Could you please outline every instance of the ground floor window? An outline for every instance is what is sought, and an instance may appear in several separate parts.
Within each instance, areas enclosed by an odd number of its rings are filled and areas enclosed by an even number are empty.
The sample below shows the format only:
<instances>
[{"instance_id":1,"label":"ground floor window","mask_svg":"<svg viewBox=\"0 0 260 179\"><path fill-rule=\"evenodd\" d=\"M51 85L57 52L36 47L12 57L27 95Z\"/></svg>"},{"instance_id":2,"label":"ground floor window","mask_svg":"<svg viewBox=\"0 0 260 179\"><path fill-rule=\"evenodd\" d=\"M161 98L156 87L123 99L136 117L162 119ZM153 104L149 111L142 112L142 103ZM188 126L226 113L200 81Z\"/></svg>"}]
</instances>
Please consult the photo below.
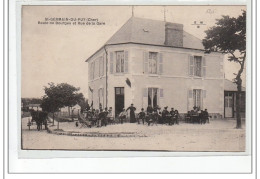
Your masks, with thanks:
<instances>
[{"instance_id":1,"label":"ground floor window","mask_svg":"<svg viewBox=\"0 0 260 179\"><path fill-rule=\"evenodd\" d=\"M158 105L158 88L148 88L148 105L152 105L150 106L155 107Z\"/></svg>"},{"instance_id":2,"label":"ground floor window","mask_svg":"<svg viewBox=\"0 0 260 179\"><path fill-rule=\"evenodd\" d=\"M100 88L98 91L98 96L99 108L104 108L104 88Z\"/></svg>"},{"instance_id":3,"label":"ground floor window","mask_svg":"<svg viewBox=\"0 0 260 179\"><path fill-rule=\"evenodd\" d=\"M200 89L193 89L193 106L197 107L202 108L202 90Z\"/></svg>"}]
</instances>

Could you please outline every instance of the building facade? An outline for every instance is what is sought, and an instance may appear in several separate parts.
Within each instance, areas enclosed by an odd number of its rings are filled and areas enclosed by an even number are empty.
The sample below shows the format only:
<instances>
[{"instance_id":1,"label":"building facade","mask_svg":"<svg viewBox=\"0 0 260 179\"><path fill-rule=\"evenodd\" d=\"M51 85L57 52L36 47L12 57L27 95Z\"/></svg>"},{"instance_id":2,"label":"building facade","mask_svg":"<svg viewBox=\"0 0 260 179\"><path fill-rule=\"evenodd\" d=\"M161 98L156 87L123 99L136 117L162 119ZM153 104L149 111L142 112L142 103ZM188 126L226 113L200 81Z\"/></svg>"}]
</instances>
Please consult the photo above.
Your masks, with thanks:
<instances>
[{"instance_id":1,"label":"building facade","mask_svg":"<svg viewBox=\"0 0 260 179\"><path fill-rule=\"evenodd\" d=\"M206 107L209 112L223 115L224 111L224 65L223 61L224 57L221 53L214 53L206 54L200 40L184 31L181 24L132 17L113 35L109 41L90 57L86 61L88 62L89 100L93 102L93 107L97 110L100 106L105 107L112 107L116 116L123 108L127 108L132 102L139 112L142 108L146 109L148 105L164 107L164 106L173 107L181 113L185 113L190 110L195 106L205 109Z\"/></svg>"}]
</instances>

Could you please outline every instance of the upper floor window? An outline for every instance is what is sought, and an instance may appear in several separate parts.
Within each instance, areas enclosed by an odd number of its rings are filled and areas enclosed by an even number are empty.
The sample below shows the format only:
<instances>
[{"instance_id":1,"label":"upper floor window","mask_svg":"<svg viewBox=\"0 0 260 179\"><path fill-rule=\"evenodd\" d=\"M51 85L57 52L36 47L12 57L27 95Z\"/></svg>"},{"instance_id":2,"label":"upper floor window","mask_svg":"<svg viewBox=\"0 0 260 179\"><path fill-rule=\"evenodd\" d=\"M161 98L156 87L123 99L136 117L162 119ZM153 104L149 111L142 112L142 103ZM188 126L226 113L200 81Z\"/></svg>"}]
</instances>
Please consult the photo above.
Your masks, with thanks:
<instances>
[{"instance_id":1,"label":"upper floor window","mask_svg":"<svg viewBox=\"0 0 260 179\"><path fill-rule=\"evenodd\" d=\"M202 77L200 76L202 76L202 57L200 56L194 56L194 76Z\"/></svg>"},{"instance_id":2,"label":"upper floor window","mask_svg":"<svg viewBox=\"0 0 260 179\"><path fill-rule=\"evenodd\" d=\"M90 77L91 76L90 78L93 80L94 79L95 69L95 63L93 62L92 61L90 69L91 71Z\"/></svg>"},{"instance_id":3,"label":"upper floor window","mask_svg":"<svg viewBox=\"0 0 260 179\"><path fill-rule=\"evenodd\" d=\"M154 52L144 52L144 73L153 74L162 74L163 72L163 58L162 53Z\"/></svg>"},{"instance_id":4,"label":"upper floor window","mask_svg":"<svg viewBox=\"0 0 260 179\"><path fill-rule=\"evenodd\" d=\"M90 63L90 69L89 67L90 73L90 79L93 80L99 77L105 76L104 75L104 57L102 56L100 57L99 57Z\"/></svg>"},{"instance_id":5,"label":"upper floor window","mask_svg":"<svg viewBox=\"0 0 260 179\"><path fill-rule=\"evenodd\" d=\"M104 74L104 60L103 56L99 58L99 77L102 77Z\"/></svg>"},{"instance_id":6,"label":"upper floor window","mask_svg":"<svg viewBox=\"0 0 260 179\"><path fill-rule=\"evenodd\" d=\"M151 74L157 74L157 68L158 54L157 52L149 52L149 57L148 61L149 65L148 68L148 72Z\"/></svg>"},{"instance_id":7,"label":"upper floor window","mask_svg":"<svg viewBox=\"0 0 260 179\"><path fill-rule=\"evenodd\" d=\"M117 51L116 54L116 73L124 73L125 71L125 62L124 55L124 51Z\"/></svg>"},{"instance_id":8,"label":"upper floor window","mask_svg":"<svg viewBox=\"0 0 260 179\"><path fill-rule=\"evenodd\" d=\"M190 76L201 77L205 77L206 75L206 64L205 57L199 56L190 56L189 67L189 74Z\"/></svg>"}]
</instances>

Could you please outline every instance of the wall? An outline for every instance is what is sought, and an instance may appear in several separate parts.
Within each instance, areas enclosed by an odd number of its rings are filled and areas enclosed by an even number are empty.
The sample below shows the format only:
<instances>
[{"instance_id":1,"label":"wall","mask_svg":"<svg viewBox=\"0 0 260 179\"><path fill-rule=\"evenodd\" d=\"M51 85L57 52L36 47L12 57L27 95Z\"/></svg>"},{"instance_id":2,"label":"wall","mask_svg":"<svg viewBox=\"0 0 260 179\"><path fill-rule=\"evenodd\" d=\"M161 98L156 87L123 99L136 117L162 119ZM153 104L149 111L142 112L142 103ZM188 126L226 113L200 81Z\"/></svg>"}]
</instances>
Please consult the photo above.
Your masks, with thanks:
<instances>
[{"instance_id":1,"label":"wall","mask_svg":"<svg viewBox=\"0 0 260 179\"><path fill-rule=\"evenodd\" d=\"M166 106L177 108L182 114L193 107L189 104L188 91L194 89L201 89L205 91L206 95L203 99L203 108L207 108L210 113L218 113L223 114L224 110L224 102L223 98L224 94L224 84L223 61L223 55L218 53L205 54L201 51L197 50L178 48L173 48L153 46L130 44L123 45L117 45L107 46L108 53L116 51L124 50L128 52L128 72L122 73L120 74L110 73L110 55L108 55L108 107L115 107L115 96L114 87L125 87L125 107L127 107L133 102L139 112L142 107L146 108L148 99L143 97L143 88L155 87L163 89L163 96L158 103L161 107ZM163 57L163 72L158 75L144 74L144 51L148 52L150 51L162 53ZM192 55L204 56L206 61L206 74L202 77L193 77L189 75L189 56L194 56ZM96 89L100 86L105 86L105 77L89 82L93 89ZM131 88L127 85L125 81L128 78L131 82ZM94 99L97 98L94 91ZM98 54L93 57L97 58ZM90 95L88 99L92 99ZM113 63L114 67L115 70L115 63ZM103 53L100 52L99 55Z\"/></svg>"},{"instance_id":2,"label":"wall","mask_svg":"<svg viewBox=\"0 0 260 179\"><path fill-rule=\"evenodd\" d=\"M93 88L93 94L88 88L88 96L90 106L93 99L93 108L95 109L99 109L98 90L98 89L103 88L104 90L103 103L103 107L102 105L103 109L106 103L106 97L105 99L106 93L106 64L106 57L104 49L101 50L101 51L91 58L88 62L89 63L88 68L88 74L89 80L88 85L92 90ZM101 72L101 74L99 74L99 68L98 63L99 65L99 60L102 56L104 61L103 70L103 76ZM95 72L94 78L95 79L91 78L91 65L90 65L93 61L95 64L95 69L94 74Z\"/></svg>"}]
</instances>

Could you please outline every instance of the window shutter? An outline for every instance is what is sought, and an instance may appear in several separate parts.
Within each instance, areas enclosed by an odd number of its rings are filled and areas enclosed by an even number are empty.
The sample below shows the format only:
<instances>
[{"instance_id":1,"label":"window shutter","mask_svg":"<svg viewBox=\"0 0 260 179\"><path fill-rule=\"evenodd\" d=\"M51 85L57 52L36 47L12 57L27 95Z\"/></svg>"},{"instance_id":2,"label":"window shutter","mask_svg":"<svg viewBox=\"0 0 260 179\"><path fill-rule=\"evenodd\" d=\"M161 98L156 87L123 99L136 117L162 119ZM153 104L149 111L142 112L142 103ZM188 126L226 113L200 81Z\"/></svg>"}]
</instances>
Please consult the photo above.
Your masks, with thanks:
<instances>
[{"instance_id":1,"label":"window shutter","mask_svg":"<svg viewBox=\"0 0 260 179\"><path fill-rule=\"evenodd\" d=\"M90 71L90 79L93 80L93 62L91 62Z\"/></svg>"},{"instance_id":2,"label":"window shutter","mask_svg":"<svg viewBox=\"0 0 260 179\"><path fill-rule=\"evenodd\" d=\"M188 90L187 99L187 110L189 111L193 109L193 90Z\"/></svg>"},{"instance_id":3,"label":"window shutter","mask_svg":"<svg viewBox=\"0 0 260 179\"><path fill-rule=\"evenodd\" d=\"M194 75L194 58L191 54L189 57L189 75L192 76Z\"/></svg>"},{"instance_id":4,"label":"window shutter","mask_svg":"<svg viewBox=\"0 0 260 179\"><path fill-rule=\"evenodd\" d=\"M102 69L101 73L102 71L102 76L104 76L104 72L105 62L105 53L102 57Z\"/></svg>"},{"instance_id":5,"label":"window shutter","mask_svg":"<svg viewBox=\"0 0 260 179\"><path fill-rule=\"evenodd\" d=\"M203 98L206 98L206 90L203 90Z\"/></svg>"},{"instance_id":6,"label":"window shutter","mask_svg":"<svg viewBox=\"0 0 260 179\"><path fill-rule=\"evenodd\" d=\"M192 98L193 94L193 90L189 90L188 95L189 98Z\"/></svg>"},{"instance_id":7,"label":"window shutter","mask_svg":"<svg viewBox=\"0 0 260 179\"><path fill-rule=\"evenodd\" d=\"M88 66L89 71L88 69L88 74L89 80L92 80L92 75L91 77L92 71L92 63L88 63L89 68Z\"/></svg>"},{"instance_id":8,"label":"window shutter","mask_svg":"<svg viewBox=\"0 0 260 179\"><path fill-rule=\"evenodd\" d=\"M113 56L113 52L110 52L110 72L112 75L113 71L113 64L114 66L113 59L114 61Z\"/></svg>"},{"instance_id":9,"label":"window shutter","mask_svg":"<svg viewBox=\"0 0 260 179\"><path fill-rule=\"evenodd\" d=\"M102 57L100 57L98 61L99 61L99 77L101 77L102 71Z\"/></svg>"},{"instance_id":10,"label":"window shutter","mask_svg":"<svg viewBox=\"0 0 260 179\"><path fill-rule=\"evenodd\" d=\"M96 74L95 76L96 70L96 61L93 61L93 81L96 77Z\"/></svg>"},{"instance_id":11,"label":"window shutter","mask_svg":"<svg viewBox=\"0 0 260 179\"><path fill-rule=\"evenodd\" d=\"M161 53L159 53L159 74L162 74L163 72L163 54Z\"/></svg>"},{"instance_id":12,"label":"window shutter","mask_svg":"<svg viewBox=\"0 0 260 179\"><path fill-rule=\"evenodd\" d=\"M163 98L164 97L164 93L163 89L160 89L160 97Z\"/></svg>"},{"instance_id":13,"label":"window shutter","mask_svg":"<svg viewBox=\"0 0 260 179\"><path fill-rule=\"evenodd\" d=\"M206 60L204 55L202 58L202 69L203 77L206 77Z\"/></svg>"},{"instance_id":14,"label":"window shutter","mask_svg":"<svg viewBox=\"0 0 260 179\"><path fill-rule=\"evenodd\" d=\"M143 97L148 97L148 92L147 88L143 88Z\"/></svg>"},{"instance_id":15,"label":"window shutter","mask_svg":"<svg viewBox=\"0 0 260 179\"><path fill-rule=\"evenodd\" d=\"M128 51L125 51L125 60L124 58L125 62L124 61L125 64L125 72L128 73Z\"/></svg>"},{"instance_id":16,"label":"window shutter","mask_svg":"<svg viewBox=\"0 0 260 179\"><path fill-rule=\"evenodd\" d=\"M143 68L144 72L144 73L148 73L148 52L145 51L143 55L143 59L144 61L143 65L144 69Z\"/></svg>"}]
</instances>

